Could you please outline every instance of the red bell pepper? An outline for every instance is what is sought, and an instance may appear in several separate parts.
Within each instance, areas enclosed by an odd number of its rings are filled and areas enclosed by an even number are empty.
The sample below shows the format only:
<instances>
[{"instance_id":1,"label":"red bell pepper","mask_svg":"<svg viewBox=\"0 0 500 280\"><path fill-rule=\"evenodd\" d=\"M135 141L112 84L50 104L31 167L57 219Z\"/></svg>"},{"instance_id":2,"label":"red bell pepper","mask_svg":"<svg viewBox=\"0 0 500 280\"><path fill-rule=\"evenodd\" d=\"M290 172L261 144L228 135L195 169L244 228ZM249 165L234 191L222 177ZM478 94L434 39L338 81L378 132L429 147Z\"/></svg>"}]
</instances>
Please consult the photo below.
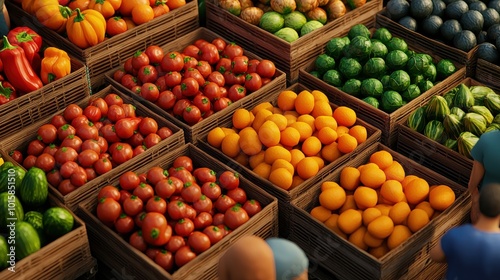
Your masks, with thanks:
<instances>
[{"instance_id":1,"label":"red bell pepper","mask_svg":"<svg viewBox=\"0 0 500 280\"><path fill-rule=\"evenodd\" d=\"M34 91L44 86L39 76L34 71L26 57L24 51L21 47L11 45L8 40L7 36L3 36L3 47L0 51L0 58L4 65L4 73L9 81L20 95Z\"/></svg>"},{"instance_id":2,"label":"red bell pepper","mask_svg":"<svg viewBox=\"0 0 500 280\"><path fill-rule=\"evenodd\" d=\"M42 37L34 31L28 27L16 27L8 32L7 37L10 43L10 44L19 46L23 49L28 60L32 65L35 56L40 56L39 52L42 46Z\"/></svg>"},{"instance_id":3,"label":"red bell pepper","mask_svg":"<svg viewBox=\"0 0 500 280\"><path fill-rule=\"evenodd\" d=\"M0 84L0 105L2 105L7 103L10 101L11 101L17 97L17 96L16 92L14 88L10 83L5 81L1 81Z\"/></svg>"}]
</instances>

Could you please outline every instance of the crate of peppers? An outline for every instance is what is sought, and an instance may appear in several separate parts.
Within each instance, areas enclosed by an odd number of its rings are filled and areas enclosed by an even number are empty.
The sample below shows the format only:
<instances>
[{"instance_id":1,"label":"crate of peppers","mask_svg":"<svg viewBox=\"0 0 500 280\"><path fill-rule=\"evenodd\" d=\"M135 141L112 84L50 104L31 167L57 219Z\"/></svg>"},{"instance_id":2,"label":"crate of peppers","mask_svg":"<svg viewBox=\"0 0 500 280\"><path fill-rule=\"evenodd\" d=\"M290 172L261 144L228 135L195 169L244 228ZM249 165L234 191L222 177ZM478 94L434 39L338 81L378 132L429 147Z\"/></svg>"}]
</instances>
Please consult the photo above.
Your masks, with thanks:
<instances>
[{"instance_id":1,"label":"crate of peppers","mask_svg":"<svg viewBox=\"0 0 500 280\"><path fill-rule=\"evenodd\" d=\"M0 138L4 137L3 133L11 133L55 111L60 107L66 106L68 102L79 100L89 93L86 75L85 66L80 62L70 57L66 52L43 40L41 36L28 27L20 26L12 29L2 39L0 53L0 126L5 127L0 134ZM55 103L56 106L42 106L46 102Z\"/></svg>"}]
</instances>

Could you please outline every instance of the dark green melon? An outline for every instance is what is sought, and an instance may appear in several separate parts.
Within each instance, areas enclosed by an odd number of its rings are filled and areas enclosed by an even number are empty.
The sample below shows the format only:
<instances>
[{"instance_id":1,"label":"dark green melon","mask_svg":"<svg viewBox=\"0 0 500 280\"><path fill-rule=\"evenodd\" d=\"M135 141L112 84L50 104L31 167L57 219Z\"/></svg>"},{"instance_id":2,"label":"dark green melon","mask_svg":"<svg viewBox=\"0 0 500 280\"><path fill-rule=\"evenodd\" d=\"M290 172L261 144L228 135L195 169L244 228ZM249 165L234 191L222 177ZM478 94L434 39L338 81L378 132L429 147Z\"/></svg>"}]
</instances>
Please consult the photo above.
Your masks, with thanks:
<instances>
[{"instance_id":1,"label":"dark green melon","mask_svg":"<svg viewBox=\"0 0 500 280\"><path fill-rule=\"evenodd\" d=\"M472 49L477 45L477 39L474 33L468 30L462 30L462 31L455 35L453 39L453 45L457 48L465 52L469 52Z\"/></svg>"},{"instance_id":2,"label":"dark green melon","mask_svg":"<svg viewBox=\"0 0 500 280\"><path fill-rule=\"evenodd\" d=\"M444 15L444 11L446 7L446 5L444 1L440 0L434 0L432 1L433 5L433 8L432 15L436 15L440 17L443 17Z\"/></svg>"},{"instance_id":3,"label":"dark green melon","mask_svg":"<svg viewBox=\"0 0 500 280\"><path fill-rule=\"evenodd\" d=\"M490 42L495 42L500 36L500 24L494 24L487 29L488 38Z\"/></svg>"},{"instance_id":4,"label":"dark green melon","mask_svg":"<svg viewBox=\"0 0 500 280\"><path fill-rule=\"evenodd\" d=\"M424 33L431 36L434 36L438 34L443 23L443 22L442 18L436 15L432 15L422 20L421 27Z\"/></svg>"},{"instance_id":5,"label":"dark green melon","mask_svg":"<svg viewBox=\"0 0 500 280\"><path fill-rule=\"evenodd\" d=\"M449 19L454 19L459 20L463 14L467 12L469 8L466 2L461 0L448 4L445 10L445 16Z\"/></svg>"},{"instance_id":6,"label":"dark green melon","mask_svg":"<svg viewBox=\"0 0 500 280\"><path fill-rule=\"evenodd\" d=\"M465 13L464 13L460 19L460 23L462 27L462 29L467 30L469 30L475 34L479 33L483 28L484 20L482 14L478 11L474 10L470 10Z\"/></svg>"},{"instance_id":7,"label":"dark green melon","mask_svg":"<svg viewBox=\"0 0 500 280\"><path fill-rule=\"evenodd\" d=\"M410 15L414 18L418 20L423 19L431 15L433 10L433 5L432 0L412 0L410 3Z\"/></svg>"},{"instance_id":8,"label":"dark green melon","mask_svg":"<svg viewBox=\"0 0 500 280\"><path fill-rule=\"evenodd\" d=\"M487 61L495 64L499 62L500 60L499 54L497 50L496 46L490 43L486 42L479 45L477 51L477 56L479 59L483 59Z\"/></svg>"},{"instance_id":9,"label":"dark green melon","mask_svg":"<svg viewBox=\"0 0 500 280\"><path fill-rule=\"evenodd\" d=\"M404 0L391 0L389 1L388 1L386 6L387 12L389 16L392 20L397 21L405 16L409 15L410 8L410 4L408 1Z\"/></svg>"},{"instance_id":10,"label":"dark green melon","mask_svg":"<svg viewBox=\"0 0 500 280\"><path fill-rule=\"evenodd\" d=\"M464 0L467 4L468 5L470 6L472 4L481 1L479 0Z\"/></svg>"},{"instance_id":11,"label":"dark green melon","mask_svg":"<svg viewBox=\"0 0 500 280\"><path fill-rule=\"evenodd\" d=\"M483 30L484 31L482 31L477 34L476 35L477 43L478 45L488 41L487 32Z\"/></svg>"},{"instance_id":12,"label":"dark green melon","mask_svg":"<svg viewBox=\"0 0 500 280\"><path fill-rule=\"evenodd\" d=\"M478 1L469 4L469 10L475 10L481 12L487 9L487 5L484 2Z\"/></svg>"},{"instance_id":13,"label":"dark green melon","mask_svg":"<svg viewBox=\"0 0 500 280\"><path fill-rule=\"evenodd\" d=\"M492 0L490 1L489 1L487 6L489 7L487 8L491 8L495 9L499 14L500 12L500 0Z\"/></svg>"},{"instance_id":14,"label":"dark green melon","mask_svg":"<svg viewBox=\"0 0 500 280\"><path fill-rule=\"evenodd\" d=\"M488 8L480 13L482 14L484 20L483 29L487 30L492 25L500 23L500 15L495 9L491 8Z\"/></svg>"},{"instance_id":15,"label":"dark green melon","mask_svg":"<svg viewBox=\"0 0 500 280\"><path fill-rule=\"evenodd\" d=\"M440 29L440 32L444 39L448 41L452 41L455 35L462 31L462 28L458 20L452 19L444 21Z\"/></svg>"},{"instance_id":16,"label":"dark green melon","mask_svg":"<svg viewBox=\"0 0 500 280\"><path fill-rule=\"evenodd\" d=\"M406 16L402 18L397 22L406 28L410 30L415 31L417 30L417 21L413 18L409 16Z\"/></svg>"}]
</instances>

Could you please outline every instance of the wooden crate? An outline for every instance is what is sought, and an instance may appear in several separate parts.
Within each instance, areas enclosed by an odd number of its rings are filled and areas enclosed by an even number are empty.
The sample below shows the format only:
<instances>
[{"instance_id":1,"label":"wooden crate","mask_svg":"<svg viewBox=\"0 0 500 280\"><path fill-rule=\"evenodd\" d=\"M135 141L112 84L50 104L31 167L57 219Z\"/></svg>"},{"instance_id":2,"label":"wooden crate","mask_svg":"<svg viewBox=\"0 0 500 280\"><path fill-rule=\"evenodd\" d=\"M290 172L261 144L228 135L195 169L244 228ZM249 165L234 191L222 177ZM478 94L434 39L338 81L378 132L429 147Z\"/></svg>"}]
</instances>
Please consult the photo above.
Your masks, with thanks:
<instances>
[{"instance_id":1,"label":"wooden crate","mask_svg":"<svg viewBox=\"0 0 500 280\"><path fill-rule=\"evenodd\" d=\"M266 92L271 92L286 88L286 81L285 74L277 68L275 76L272 81L267 84L260 89L233 103L227 108L221 111L215 113L209 117L191 126L176 118L155 104L145 99L141 96L128 89L113 79L113 73L121 67L106 72L106 78L108 82L139 101L158 114L162 116L184 130L186 142L195 143L201 138L207 135L210 130L218 125L218 120L223 117L230 114L239 107L246 104L254 104L260 101ZM205 28L200 28L166 45L162 46L163 50L167 52L172 51L180 51L193 42L198 39L204 39L210 41L221 36ZM261 59L253 53L245 50L245 55L252 59Z\"/></svg>"},{"instance_id":2,"label":"wooden crate","mask_svg":"<svg viewBox=\"0 0 500 280\"><path fill-rule=\"evenodd\" d=\"M90 100L101 97L104 98L108 93L112 92L118 94L127 103L131 104L136 107L136 112L138 116L147 116L155 119L160 127L167 127L171 129L173 134L156 145L148 149L143 153L120 165L108 172L88 182L74 191L66 195L62 195L54 186L49 186L49 190L56 198L73 211L77 209L79 203L88 198L94 196L97 192L96 183L103 180L111 181L121 174L121 170L127 169L134 165L141 166L171 150L176 148L184 144L184 134L182 130L170 122L158 115L154 113L138 102L111 86L108 86L94 95L85 98L77 103L80 107L84 108L88 105ZM13 150L25 151L26 147L30 141L36 138L38 128L42 125L50 122L53 114L27 127L22 131L7 138L0 142L0 147L4 152L8 153ZM63 113L63 109L53 115L58 115ZM9 155L5 155L9 161L13 161Z\"/></svg>"},{"instance_id":3,"label":"wooden crate","mask_svg":"<svg viewBox=\"0 0 500 280\"><path fill-rule=\"evenodd\" d=\"M364 5L349 12L339 18L329 22L323 27L312 32L302 37L291 43L281 39L257 26L250 24L239 17L232 14L216 5L215 0L206 0L206 9L207 27L228 39L237 42L247 49L251 50L261 57L272 60L278 68L284 71L287 76L287 81L291 84L297 82L299 74L299 69L305 66L310 58L315 57L321 53L321 49L330 39L347 30L354 25L360 23L364 24L374 19L376 13L382 9L382 0L373 0L369 1Z\"/></svg>"},{"instance_id":4,"label":"wooden crate","mask_svg":"<svg viewBox=\"0 0 500 280\"><path fill-rule=\"evenodd\" d=\"M263 191L256 185L244 177L240 177L240 187L246 191L249 198L257 199L262 204L262 211L255 215L246 223L235 230L222 240L171 275L144 254L128 244L129 242L99 221L96 215L97 195L79 205L79 214L87 224L89 231L89 237L92 251L95 256L112 269L125 276L134 276L134 279L217 279L217 264L224 251L234 242L244 236L255 235L264 238L272 237L278 234L277 220L278 208L276 198ZM191 157L195 166L209 167L219 174L224 171L231 169L221 162L216 160L190 143L189 143L177 149L138 169L131 169L139 173L143 173L155 166L166 168L170 166L177 157L184 155ZM116 186L119 184L118 178L109 184Z\"/></svg>"},{"instance_id":5,"label":"wooden crate","mask_svg":"<svg viewBox=\"0 0 500 280\"><path fill-rule=\"evenodd\" d=\"M65 37L45 27L33 16L27 13L18 5L9 1L5 1L13 23L28 26L44 37L54 42L58 42L58 46L82 61L87 65L91 86L94 91L104 85L104 75L108 70L116 67L121 64L138 50L144 50L147 45L162 45L174 40L194 30L199 27L198 12L198 4L197 0L189 0L185 5L177 9L172 10L168 13L136 27L121 34L109 38L95 46L84 49L79 48Z\"/></svg>"},{"instance_id":6,"label":"wooden crate","mask_svg":"<svg viewBox=\"0 0 500 280\"><path fill-rule=\"evenodd\" d=\"M0 106L0 139L5 138L14 133L65 107L70 104L78 101L89 95L90 91L89 84L87 77L87 67L80 61L70 55L71 69L71 73L63 78L54 81L37 90L19 97L5 104ZM55 46L57 45L44 39L44 45L49 46Z\"/></svg>"},{"instance_id":7,"label":"wooden crate","mask_svg":"<svg viewBox=\"0 0 500 280\"><path fill-rule=\"evenodd\" d=\"M398 123L398 137L396 147L397 151L423 165L449 178L462 185L467 186L469 181L470 176L472 169L473 162L472 160L445 146L408 127L407 122L408 116ZM441 93L441 95L447 92L462 83L468 86L486 85L471 78L467 78L459 82L451 83L446 86L446 90ZM422 106L426 104L425 102Z\"/></svg>"},{"instance_id":8,"label":"wooden crate","mask_svg":"<svg viewBox=\"0 0 500 280\"><path fill-rule=\"evenodd\" d=\"M229 166L253 181L258 183L259 186L274 196L277 197L280 209L279 215L280 227L280 235L284 237L288 236L288 231L290 220L290 216L291 210L289 202L298 197L312 185L323 178L326 174L344 164L360 153L366 148L380 140L381 131L359 118L355 123L363 126L367 128L368 137L366 141L358 146L353 152L344 155L325 166L319 171L317 175L306 180L297 186L288 190L285 190L258 175L249 168L240 164L234 159L227 156L219 149L215 148L208 144L205 136L197 145L222 162L226 162ZM262 102L270 102L275 105L278 96L282 90L267 93L258 103L253 103L248 106L243 107L250 110ZM218 120L218 126L232 128L232 114L229 114ZM310 90L301 84L295 84L287 89L298 93L303 90ZM331 104L333 109L339 106L335 104Z\"/></svg>"},{"instance_id":9,"label":"wooden crate","mask_svg":"<svg viewBox=\"0 0 500 280\"><path fill-rule=\"evenodd\" d=\"M396 22L390 19L385 8L377 14L376 17L377 26L384 27L388 29L392 34L394 36L400 37L406 40L417 43L434 57L436 56L444 58L448 58L457 63L465 66L467 77L474 76L476 68L477 60L477 46L468 52L463 51L414 31L408 29Z\"/></svg>"},{"instance_id":10,"label":"wooden crate","mask_svg":"<svg viewBox=\"0 0 500 280\"><path fill-rule=\"evenodd\" d=\"M435 85L434 87L390 114L374 107L358 98L344 92L340 89L329 84L310 74L311 71L315 69L315 62L316 56L308 61L307 66L300 70L299 82L310 88L319 89L326 93L331 101L336 104L350 107L356 111L359 117L382 131L382 135L381 142L389 147L393 147L397 139L397 128L396 124L406 117L411 112L422 104L427 102L431 97L437 94L443 93L443 90L448 84L457 82L465 78L466 74L466 70L464 66L454 62L457 71L446 79ZM425 53L429 54L434 58L436 63L439 59L447 58L438 55L424 46L420 45L414 40L404 38L408 45L409 49L419 53ZM376 22L371 22L365 26L371 28L374 26L383 27ZM341 37L347 35L349 29L339 35L336 37ZM393 36L398 36L394 33ZM324 53L323 48L321 53Z\"/></svg>"},{"instance_id":11,"label":"wooden crate","mask_svg":"<svg viewBox=\"0 0 500 280\"><path fill-rule=\"evenodd\" d=\"M500 92L500 79L499 81L500 73L500 66L497 65L482 59L478 59L476 68L475 77L476 80L485 84L497 92Z\"/></svg>"},{"instance_id":12,"label":"wooden crate","mask_svg":"<svg viewBox=\"0 0 500 280\"><path fill-rule=\"evenodd\" d=\"M382 257L378 259L357 247L328 228L309 214L310 210L319 204L319 197L322 182L317 183L292 202L294 209L291 220L291 232L289 239L301 246L303 250L310 253L315 261L332 273L339 279L442 279L447 264L431 262L429 255L431 248L437 245L439 238L450 228L463 223L468 219L470 208L470 195L466 188L443 176L411 160L381 144L377 143L366 149L351 161L324 177L322 181L332 181L339 182L340 174L343 167L350 166L357 167L366 163L374 152L382 150L390 152L395 160L401 163L407 175L414 174L428 181L429 185L442 184L448 185L455 192L456 200L451 206L429 222L426 226L415 233L408 239Z\"/></svg>"}]
</instances>

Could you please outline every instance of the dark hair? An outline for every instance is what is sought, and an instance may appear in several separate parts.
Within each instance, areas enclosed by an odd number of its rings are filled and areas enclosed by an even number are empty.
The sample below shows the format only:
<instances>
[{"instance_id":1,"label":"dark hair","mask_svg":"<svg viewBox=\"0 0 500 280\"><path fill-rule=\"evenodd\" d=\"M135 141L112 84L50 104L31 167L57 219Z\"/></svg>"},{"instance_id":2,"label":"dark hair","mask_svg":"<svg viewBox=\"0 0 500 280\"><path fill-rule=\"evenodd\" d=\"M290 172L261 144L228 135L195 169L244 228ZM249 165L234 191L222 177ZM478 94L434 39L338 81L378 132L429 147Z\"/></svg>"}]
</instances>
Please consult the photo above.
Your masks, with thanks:
<instances>
[{"instance_id":1,"label":"dark hair","mask_svg":"<svg viewBox=\"0 0 500 280\"><path fill-rule=\"evenodd\" d=\"M489 184L485 186L481 189L479 201L479 208L481 213L485 216L492 218L496 217L500 215L500 184L495 183L493 184Z\"/></svg>"}]
</instances>

